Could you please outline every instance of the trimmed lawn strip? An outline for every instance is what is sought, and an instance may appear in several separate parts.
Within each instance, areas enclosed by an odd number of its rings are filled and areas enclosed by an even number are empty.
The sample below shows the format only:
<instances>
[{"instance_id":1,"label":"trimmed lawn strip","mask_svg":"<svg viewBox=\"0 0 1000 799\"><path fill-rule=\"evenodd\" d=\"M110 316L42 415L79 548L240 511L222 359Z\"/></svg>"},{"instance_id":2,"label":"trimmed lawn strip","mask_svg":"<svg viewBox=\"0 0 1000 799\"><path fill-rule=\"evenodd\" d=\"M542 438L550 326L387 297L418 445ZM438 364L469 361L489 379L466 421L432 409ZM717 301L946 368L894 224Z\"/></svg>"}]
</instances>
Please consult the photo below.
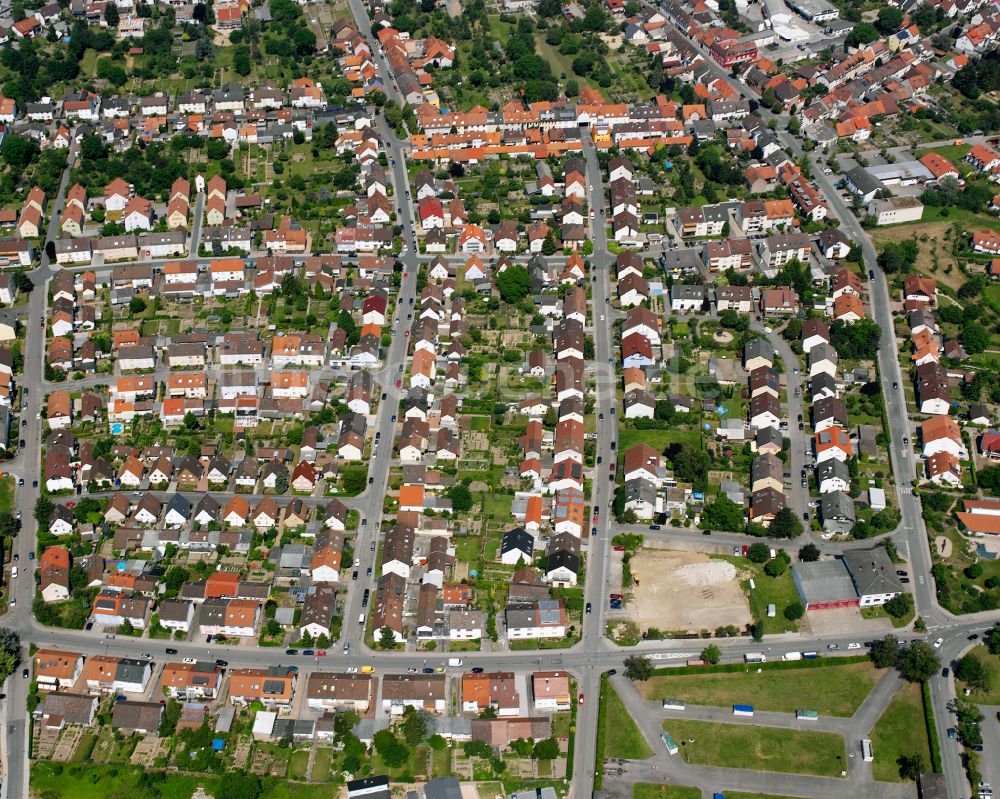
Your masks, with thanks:
<instances>
[{"instance_id":1,"label":"trimmed lawn strip","mask_svg":"<svg viewBox=\"0 0 1000 799\"><path fill-rule=\"evenodd\" d=\"M849 717L855 713L877 681L878 675L869 662L798 669L762 669L759 674L748 666L744 671L725 673L682 674L653 677L639 686L647 700L679 699L695 704L725 707L736 703L752 703L758 710L793 713L800 709L815 710L822 715Z\"/></svg>"},{"instance_id":2,"label":"trimmed lawn strip","mask_svg":"<svg viewBox=\"0 0 1000 799\"><path fill-rule=\"evenodd\" d=\"M919 754L925 764L931 764L931 756L923 714L923 703L920 685L907 683L895 696L872 730L871 737L874 755L873 774L876 781L893 782L904 782L899 774L898 757Z\"/></svg>"},{"instance_id":3,"label":"trimmed lawn strip","mask_svg":"<svg viewBox=\"0 0 1000 799\"><path fill-rule=\"evenodd\" d=\"M701 790L697 788L662 784L640 783L633 783L632 799L701 799Z\"/></svg>"},{"instance_id":4,"label":"trimmed lawn strip","mask_svg":"<svg viewBox=\"0 0 1000 799\"><path fill-rule=\"evenodd\" d=\"M686 443L698 450L703 449L701 430L655 429L640 430L624 427L620 430L618 446L620 452L626 451L633 445L637 443L645 443L662 452L672 443Z\"/></svg>"},{"instance_id":5,"label":"trimmed lawn strip","mask_svg":"<svg viewBox=\"0 0 1000 799\"><path fill-rule=\"evenodd\" d=\"M756 770L839 777L844 767L846 753L844 739L837 734L748 725L671 719L664 722L664 727L680 745L680 756L688 763L729 768L752 768Z\"/></svg>"},{"instance_id":6,"label":"trimmed lawn strip","mask_svg":"<svg viewBox=\"0 0 1000 799\"><path fill-rule=\"evenodd\" d=\"M653 753L641 732L612 685L608 682L606 691L602 690L602 708L606 709L603 716L604 758L621 758L633 760L640 760L652 757Z\"/></svg>"}]
</instances>

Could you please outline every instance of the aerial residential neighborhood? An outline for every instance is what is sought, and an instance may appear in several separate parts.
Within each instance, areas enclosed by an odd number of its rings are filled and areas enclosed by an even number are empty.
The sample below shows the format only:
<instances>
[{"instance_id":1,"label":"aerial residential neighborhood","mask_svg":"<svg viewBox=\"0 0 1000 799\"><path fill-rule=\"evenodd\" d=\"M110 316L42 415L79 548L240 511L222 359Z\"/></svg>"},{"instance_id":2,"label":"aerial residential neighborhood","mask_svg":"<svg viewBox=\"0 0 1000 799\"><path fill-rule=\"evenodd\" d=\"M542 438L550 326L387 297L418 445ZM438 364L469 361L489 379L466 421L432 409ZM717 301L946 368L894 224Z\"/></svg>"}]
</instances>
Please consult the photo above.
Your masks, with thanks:
<instances>
[{"instance_id":1,"label":"aerial residential neighborhood","mask_svg":"<svg viewBox=\"0 0 1000 799\"><path fill-rule=\"evenodd\" d=\"M764 799L770 797L991 799L1000 779L1000 399L1000 4L975 0L698 2L622 0L94 2L0 4L0 799L149 796L155 799L391 799Z\"/></svg>"}]
</instances>

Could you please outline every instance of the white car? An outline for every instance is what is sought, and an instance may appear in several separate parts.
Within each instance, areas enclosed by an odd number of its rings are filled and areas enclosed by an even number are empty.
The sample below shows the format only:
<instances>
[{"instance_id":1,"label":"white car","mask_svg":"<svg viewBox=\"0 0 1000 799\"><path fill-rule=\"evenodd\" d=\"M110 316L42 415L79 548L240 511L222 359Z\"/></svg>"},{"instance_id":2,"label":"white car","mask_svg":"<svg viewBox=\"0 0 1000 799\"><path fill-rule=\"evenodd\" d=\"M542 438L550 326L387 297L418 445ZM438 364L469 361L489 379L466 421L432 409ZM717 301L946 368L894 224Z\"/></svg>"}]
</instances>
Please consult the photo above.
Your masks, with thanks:
<instances>
[{"instance_id":1,"label":"white car","mask_svg":"<svg viewBox=\"0 0 1000 799\"><path fill-rule=\"evenodd\" d=\"M933 645L935 649L939 648L942 646L944 638L940 637L935 640Z\"/></svg>"},{"instance_id":2,"label":"white car","mask_svg":"<svg viewBox=\"0 0 1000 799\"><path fill-rule=\"evenodd\" d=\"M358 668L356 667L348 667L347 669L347 673L352 673L350 674L358 673Z\"/></svg>"},{"instance_id":3,"label":"white car","mask_svg":"<svg viewBox=\"0 0 1000 799\"><path fill-rule=\"evenodd\" d=\"M182 662L186 664L195 663L196 659L192 657L186 657L184 658L183 658Z\"/></svg>"},{"instance_id":4,"label":"white car","mask_svg":"<svg viewBox=\"0 0 1000 799\"><path fill-rule=\"evenodd\" d=\"M861 649L861 644L856 642L853 642L848 644L847 649L850 650L854 650Z\"/></svg>"}]
</instances>

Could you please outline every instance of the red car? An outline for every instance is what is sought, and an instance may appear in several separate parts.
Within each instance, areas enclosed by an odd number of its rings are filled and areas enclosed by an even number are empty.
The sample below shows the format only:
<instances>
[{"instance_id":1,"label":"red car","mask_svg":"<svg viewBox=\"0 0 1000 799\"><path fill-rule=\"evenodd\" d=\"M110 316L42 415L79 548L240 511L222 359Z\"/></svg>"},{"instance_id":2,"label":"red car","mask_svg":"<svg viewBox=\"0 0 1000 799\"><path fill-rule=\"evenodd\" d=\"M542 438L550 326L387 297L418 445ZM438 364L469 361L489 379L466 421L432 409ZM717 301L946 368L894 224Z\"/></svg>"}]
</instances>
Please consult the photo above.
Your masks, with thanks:
<instances>
[{"instance_id":1,"label":"red car","mask_svg":"<svg viewBox=\"0 0 1000 799\"><path fill-rule=\"evenodd\" d=\"M579 697L579 704L582 705L584 704L584 694L580 692Z\"/></svg>"},{"instance_id":2,"label":"red car","mask_svg":"<svg viewBox=\"0 0 1000 799\"><path fill-rule=\"evenodd\" d=\"M741 550L743 558L744 557L748 557L749 548L747 545L743 545Z\"/></svg>"},{"instance_id":3,"label":"red car","mask_svg":"<svg viewBox=\"0 0 1000 799\"><path fill-rule=\"evenodd\" d=\"M401 386L401 380L397 379L395 384L396 388L400 388Z\"/></svg>"},{"instance_id":4,"label":"red car","mask_svg":"<svg viewBox=\"0 0 1000 799\"><path fill-rule=\"evenodd\" d=\"M318 656L324 656L327 654L326 650L317 650L315 654Z\"/></svg>"}]
</instances>

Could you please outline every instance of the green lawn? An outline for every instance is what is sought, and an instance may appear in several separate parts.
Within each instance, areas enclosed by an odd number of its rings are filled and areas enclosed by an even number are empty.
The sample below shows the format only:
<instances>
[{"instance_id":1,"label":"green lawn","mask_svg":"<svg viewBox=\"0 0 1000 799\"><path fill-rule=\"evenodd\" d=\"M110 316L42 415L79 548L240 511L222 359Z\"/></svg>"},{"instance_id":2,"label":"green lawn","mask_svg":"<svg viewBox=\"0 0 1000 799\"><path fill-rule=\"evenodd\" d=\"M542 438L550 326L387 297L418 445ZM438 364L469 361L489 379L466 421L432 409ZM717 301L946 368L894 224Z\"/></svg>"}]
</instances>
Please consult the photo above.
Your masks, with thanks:
<instances>
[{"instance_id":1,"label":"green lawn","mask_svg":"<svg viewBox=\"0 0 1000 799\"><path fill-rule=\"evenodd\" d=\"M971 148L968 144L957 145L951 144L933 148L920 149L914 151L914 156L918 158L922 157L925 153L933 151L942 157L948 159L957 169L961 170L963 165L963 160Z\"/></svg>"},{"instance_id":2,"label":"green lawn","mask_svg":"<svg viewBox=\"0 0 1000 799\"><path fill-rule=\"evenodd\" d=\"M751 768L757 770L839 777L844 765L845 747L843 738L837 734L744 725L671 719L664 723L664 727L680 745L680 754L687 763L734 768Z\"/></svg>"},{"instance_id":3,"label":"green lawn","mask_svg":"<svg viewBox=\"0 0 1000 799\"><path fill-rule=\"evenodd\" d=\"M324 781L329 779L334 758L334 752L331 748L325 747L318 747L316 751L313 767L312 776L313 781Z\"/></svg>"},{"instance_id":4,"label":"green lawn","mask_svg":"<svg viewBox=\"0 0 1000 799\"><path fill-rule=\"evenodd\" d=\"M700 789L691 787L644 783L633 783L633 799L700 799L702 795Z\"/></svg>"},{"instance_id":5,"label":"green lawn","mask_svg":"<svg viewBox=\"0 0 1000 799\"><path fill-rule=\"evenodd\" d=\"M66 765L42 761L32 764L30 775L32 794L54 799L106 799L110 797L141 796L146 794L138 787L138 779L146 769L136 766L111 766L78 764ZM157 786L160 799L189 799L200 784L210 795L219 795L223 778L209 774L194 776L167 773L166 780ZM263 793L269 799L330 799L330 786L291 782L275 779L265 779Z\"/></svg>"},{"instance_id":6,"label":"green lawn","mask_svg":"<svg viewBox=\"0 0 1000 799\"><path fill-rule=\"evenodd\" d=\"M973 691L971 696L977 703L991 705L1000 705L1000 657L991 655L986 646L980 645L973 648L970 653L976 655L992 673L993 678L991 691L985 694L979 691Z\"/></svg>"},{"instance_id":7,"label":"green lawn","mask_svg":"<svg viewBox=\"0 0 1000 799\"><path fill-rule=\"evenodd\" d=\"M701 432L697 430L660 430L656 429L642 430L632 429L624 427L620 429L618 446L619 452L624 452L637 443L646 443L661 452L672 443L686 443L698 449L702 449L702 441Z\"/></svg>"},{"instance_id":8,"label":"green lawn","mask_svg":"<svg viewBox=\"0 0 1000 799\"><path fill-rule=\"evenodd\" d=\"M636 724L610 682L607 685L604 719L604 758L645 759L651 757L653 753Z\"/></svg>"},{"instance_id":9,"label":"green lawn","mask_svg":"<svg viewBox=\"0 0 1000 799\"><path fill-rule=\"evenodd\" d=\"M680 674L673 676L656 676L641 684L645 697L656 700L677 699L696 704L726 707L737 703L750 702L759 710L792 713L799 709L814 709L822 715L849 717L853 715L876 683L878 676L870 662L809 668L770 670L722 673Z\"/></svg>"},{"instance_id":10,"label":"green lawn","mask_svg":"<svg viewBox=\"0 0 1000 799\"><path fill-rule=\"evenodd\" d=\"M874 755L873 771L876 781L901 782L897 761L900 756L918 754L923 758L924 764L929 766L931 761L923 710L923 701L919 684L907 683L894 698L872 730L871 738Z\"/></svg>"},{"instance_id":11,"label":"green lawn","mask_svg":"<svg viewBox=\"0 0 1000 799\"><path fill-rule=\"evenodd\" d=\"M291 756L288 774L291 779L305 779L307 773L309 754L309 750L297 750Z\"/></svg>"},{"instance_id":12,"label":"green lawn","mask_svg":"<svg viewBox=\"0 0 1000 799\"><path fill-rule=\"evenodd\" d=\"M8 476L0 479L0 514L9 514L13 512L15 487L15 482L13 477Z\"/></svg>"},{"instance_id":13,"label":"green lawn","mask_svg":"<svg viewBox=\"0 0 1000 799\"><path fill-rule=\"evenodd\" d=\"M786 632L797 632L798 622L788 620L784 615L784 610L788 605L801 601L789 570L774 579L763 572L763 565L752 565L754 573L753 579L755 587L750 589L749 579L740 583L748 596L750 609L755 619L763 622L765 634L778 634ZM724 557L735 565L742 571L747 568L747 559ZM776 605L776 612L773 618L766 616L769 603Z\"/></svg>"}]
</instances>

